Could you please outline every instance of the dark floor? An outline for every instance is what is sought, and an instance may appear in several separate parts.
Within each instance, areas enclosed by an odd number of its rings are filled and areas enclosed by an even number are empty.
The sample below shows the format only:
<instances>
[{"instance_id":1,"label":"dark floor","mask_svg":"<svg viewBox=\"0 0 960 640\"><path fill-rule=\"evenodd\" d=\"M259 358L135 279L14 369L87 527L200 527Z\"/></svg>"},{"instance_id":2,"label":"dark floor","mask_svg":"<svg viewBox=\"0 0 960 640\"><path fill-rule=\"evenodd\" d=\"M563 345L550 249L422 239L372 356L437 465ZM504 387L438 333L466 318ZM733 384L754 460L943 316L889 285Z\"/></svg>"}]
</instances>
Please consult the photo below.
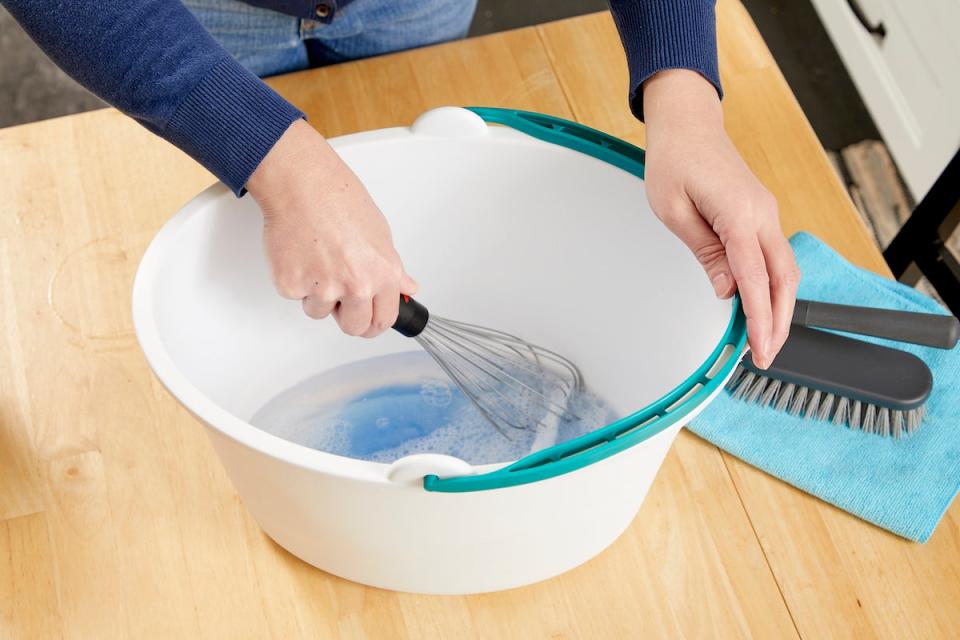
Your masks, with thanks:
<instances>
[{"instance_id":1,"label":"dark floor","mask_svg":"<svg viewBox=\"0 0 960 640\"><path fill-rule=\"evenodd\" d=\"M745 5L755 21L782 69L785 76L825 147L836 150L865 139L878 139L879 135L808 0L744 0ZM37 49L4 9L0 8L0 116L0 127L8 126L102 107L103 103L87 92L59 70ZM605 0L480 0L470 35L489 33L606 9Z\"/></svg>"},{"instance_id":2,"label":"dark floor","mask_svg":"<svg viewBox=\"0 0 960 640\"><path fill-rule=\"evenodd\" d=\"M867 139L880 139L880 135L809 0L742 0L765 40L825 149L837 150Z\"/></svg>"},{"instance_id":3,"label":"dark floor","mask_svg":"<svg viewBox=\"0 0 960 640\"><path fill-rule=\"evenodd\" d=\"M37 48L4 8L0 5L0 128L103 107L104 103L81 87L59 69Z\"/></svg>"}]
</instances>

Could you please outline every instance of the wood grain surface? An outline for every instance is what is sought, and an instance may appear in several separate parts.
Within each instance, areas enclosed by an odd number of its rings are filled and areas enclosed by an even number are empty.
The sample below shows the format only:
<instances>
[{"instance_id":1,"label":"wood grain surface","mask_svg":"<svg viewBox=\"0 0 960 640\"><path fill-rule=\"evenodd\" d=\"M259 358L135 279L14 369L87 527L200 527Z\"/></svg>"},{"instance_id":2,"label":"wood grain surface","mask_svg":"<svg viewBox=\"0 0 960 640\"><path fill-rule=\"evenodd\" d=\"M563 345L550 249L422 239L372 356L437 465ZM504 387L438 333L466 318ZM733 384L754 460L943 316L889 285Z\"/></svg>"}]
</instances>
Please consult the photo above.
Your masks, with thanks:
<instances>
[{"instance_id":1,"label":"wood grain surface","mask_svg":"<svg viewBox=\"0 0 960 640\"><path fill-rule=\"evenodd\" d=\"M131 283L142 252L163 221L214 179L189 158L111 109L0 130L0 514L0 638L621 638L654 637L950 638L960 633L960 508L954 507L926 546L906 542L795 490L684 431L676 441L640 513L624 536L596 559L560 577L523 589L472 597L426 597L367 588L326 574L290 556L261 533L240 502L197 422L153 378L136 344L130 317ZM423 110L446 104L508 106L569 117L641 144L644 128L627 112L624 56L608 14L595 15L276 78L270 83L309 114L310 122L327 136L410 123ZM779 199L784 229L812 231L859 265L884 273L886 267L744 8L733 0L721 0L717 8L727 127L749 165Z\"/></svg>"}]
</instances>

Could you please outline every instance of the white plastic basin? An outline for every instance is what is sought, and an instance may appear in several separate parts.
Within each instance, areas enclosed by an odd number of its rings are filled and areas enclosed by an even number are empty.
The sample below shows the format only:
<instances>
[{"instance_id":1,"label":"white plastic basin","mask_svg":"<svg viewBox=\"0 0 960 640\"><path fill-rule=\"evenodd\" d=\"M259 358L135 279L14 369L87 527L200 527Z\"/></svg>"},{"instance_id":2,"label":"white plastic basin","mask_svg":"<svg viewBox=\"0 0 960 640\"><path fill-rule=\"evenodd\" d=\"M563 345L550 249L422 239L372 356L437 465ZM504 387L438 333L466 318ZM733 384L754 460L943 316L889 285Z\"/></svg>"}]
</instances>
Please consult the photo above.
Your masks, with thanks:
<instances>
[{"instance_id":1,"label":"white plastic basin","mask_svg":"<svg viewBox=\"0 0 960 640\"><path fill-rule=\"evenodd\" d=\"M634 518L681 424L676 424L619 453L569 473L519 486L462 493L425 491L421 478L430 472L445 477L489 471L445 456L419 456L386 465L341 457L303 447L258 430L246 421L270 398L307 377L351 361L418 348L414 342L392 332L371 341L342 335L332 321L310 321L298 305L275 294L262 251L260 214L251 198L237 199L219 184L198 195L162 228L144 256L134 289L134 322L143 351L160 381L202 422L247 508L270 538L310 564L350 580L396 590L435 593L469 593L505 589L548 578L583 563L613 542ZM500 328L563 352L580 366L588 384L626 416L648 405L688 378L717 346L731 319L731 302L716 299L697 262L649 211L641 179L594 158L503 127L489 126L473 113L454 107L424 113L413 126L343 136L330 142L358 174L388 218L407 270L422 283L420 299L439 314Z\"/></svg>"}]
</instances>

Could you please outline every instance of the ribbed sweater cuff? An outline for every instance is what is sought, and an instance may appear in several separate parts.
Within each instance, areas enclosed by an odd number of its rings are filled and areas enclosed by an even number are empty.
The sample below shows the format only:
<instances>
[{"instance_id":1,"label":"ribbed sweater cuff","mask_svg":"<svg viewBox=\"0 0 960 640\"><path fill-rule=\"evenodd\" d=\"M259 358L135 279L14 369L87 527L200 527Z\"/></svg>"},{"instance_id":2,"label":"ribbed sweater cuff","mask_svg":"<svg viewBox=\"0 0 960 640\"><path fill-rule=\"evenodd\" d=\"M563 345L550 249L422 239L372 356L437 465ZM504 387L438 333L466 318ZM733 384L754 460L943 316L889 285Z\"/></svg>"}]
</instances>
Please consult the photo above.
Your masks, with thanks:
<instances>
[{"instance_id":1,"label":"ribbed sweater cuff","mask_svg":"<svg viewBox=\"0 0 960 640\"><path fill-rule=\"evenodd\" d=\"M722 97L717 60L716 21L713 0L610 0L611 9L626 53L630 75L630 107L638 119L643 120L643 82L659 71L670 69L689 69L698 72L714 85L718 93Z\"/></svg>"},{"instance_id":2,"label":"ribbed sweater cuff","mask_svg":"<svg viewBox=\"0 0 960 640\"><path fill-rule=\"evenodd\" d=\"M245 193L244 185L264 157L293 121L304 117L303 113L281 97L264 83L232 58L224 58L214 66L180 104L162 132L165 138L182 149L207 168L239 196Z\"/></svg>"}]
</instances>

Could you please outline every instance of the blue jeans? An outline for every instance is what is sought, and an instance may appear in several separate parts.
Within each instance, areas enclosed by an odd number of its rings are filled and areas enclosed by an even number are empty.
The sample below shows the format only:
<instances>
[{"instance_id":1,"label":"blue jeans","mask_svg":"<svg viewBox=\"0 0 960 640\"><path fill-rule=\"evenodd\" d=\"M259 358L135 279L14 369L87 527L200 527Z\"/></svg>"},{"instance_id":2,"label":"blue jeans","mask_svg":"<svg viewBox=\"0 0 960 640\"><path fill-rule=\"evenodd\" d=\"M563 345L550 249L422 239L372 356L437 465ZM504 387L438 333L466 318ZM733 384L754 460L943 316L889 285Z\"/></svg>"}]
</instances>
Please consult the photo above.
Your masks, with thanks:
<instances>
[{"instance_id":1,"label":"blue jeans","mask_svg":"<svg viewBox=\"0 0 960 640\"><path fill-rule=\"evenodd\" d=\"M185 4L214 38L245 67L261 77L427 45L465 37L478 0L355 0L341 9L330 23L303 19L246 4L237 0L183 0Z\"/></svg>"}]
</instances>

